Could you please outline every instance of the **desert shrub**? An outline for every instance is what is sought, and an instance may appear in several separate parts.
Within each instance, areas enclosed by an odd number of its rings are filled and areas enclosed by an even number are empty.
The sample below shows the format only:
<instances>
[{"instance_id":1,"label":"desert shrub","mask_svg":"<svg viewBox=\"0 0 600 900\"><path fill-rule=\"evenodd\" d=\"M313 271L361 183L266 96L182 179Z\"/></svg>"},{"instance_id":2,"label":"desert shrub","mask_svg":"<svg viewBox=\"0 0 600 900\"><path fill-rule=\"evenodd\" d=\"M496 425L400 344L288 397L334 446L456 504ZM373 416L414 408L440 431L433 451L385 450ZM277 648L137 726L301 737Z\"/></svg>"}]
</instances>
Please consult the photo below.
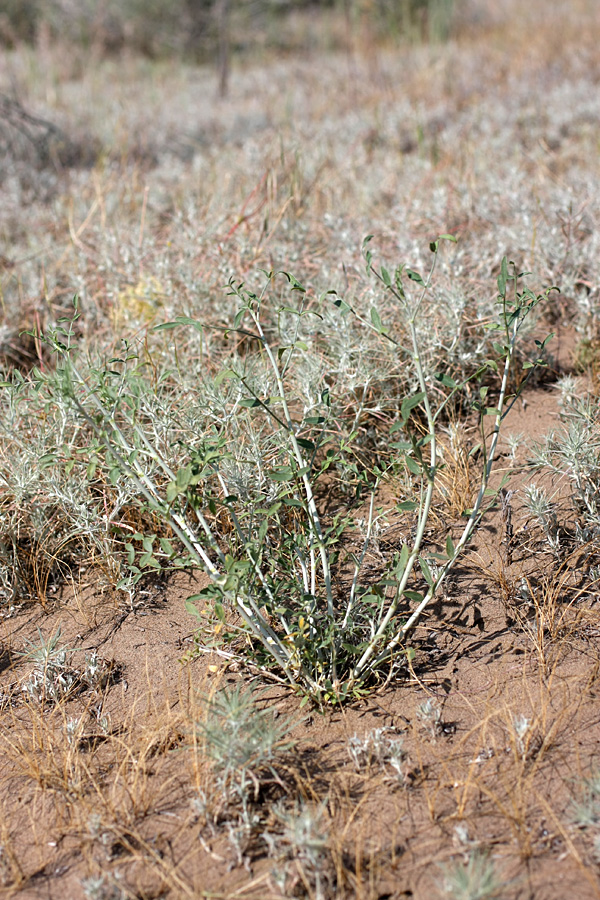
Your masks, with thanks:
<instances>
[{"instance_id":1,"label":"desert shrub","mask_svg":"<svg viewBox=\"0 0 600 900\"><path fill-rule=\"evenodd\" d=\"M302 336L305 320L323 323L321 313L309 303L306 290L292 275L286 275L292 298L265 318L274 273L268 275L261 294L231 281L239 307L228 331L244 345L214 379L215 387L226 391L227 401L199 416L197 433L174 454L173 427L181 416L173 412L170 427L162 432L149 408L135 354L126 354L84 374L73 352L73 326L66 323L48 339L61 358L54 374L41 380L95 437L95 449L113 484L124 478L152 514L168 524L177 545L161 536L138 533L128 545L130 568L139 578L145 569L160 569L164 562L201 567L211 583L188 602L208 630L259 667L274 671L316 700L338 701L361 693L369 681L396 668L407 635L442 584L476 530L488 504L490 480L502 421L509 406L508 386L522 325L548 291L539 295L520 285L519 273L504 260L498 280L499 319L495 326L494 359L482 366L467 382L497 370L500 380L495 401L489 404L489 386L480 383L472 405L479 420L482 469L478 493L456 544L448 533L443 554L427 548L426 539L440 462L438 444L440 421L449 402L466 388L446 374L427 371L421 361L418 324L430 288L439 241L432 242L433 262L427 278L406 267L375 270L367 241L365 253L368 271L397 303L404 317L416 389L399 400L399 417L392 430L393 466L403 465L412 478L413 496L399 504L399 511L415 514L412 536L388 560L376 583L362 570L372 534L377 487L386 470L363 461L359 467L344 454L356 436L339 428L326 379L315 383L309 403L302 397L303 365L310 348ZM371 500L363 539L348 543L350 522L343 512L326 518L318 504L320 485L337 464L345 478L360 476ZM387 343L397 343L374 306L367 320L334 292L326 296L341 317L353 317ZM188 328L203 332L203 324L184 316L157 329ZM534 358L524 364L530 372L542 361L545 342L537 342Z\"/></svg>"}]
</instances>

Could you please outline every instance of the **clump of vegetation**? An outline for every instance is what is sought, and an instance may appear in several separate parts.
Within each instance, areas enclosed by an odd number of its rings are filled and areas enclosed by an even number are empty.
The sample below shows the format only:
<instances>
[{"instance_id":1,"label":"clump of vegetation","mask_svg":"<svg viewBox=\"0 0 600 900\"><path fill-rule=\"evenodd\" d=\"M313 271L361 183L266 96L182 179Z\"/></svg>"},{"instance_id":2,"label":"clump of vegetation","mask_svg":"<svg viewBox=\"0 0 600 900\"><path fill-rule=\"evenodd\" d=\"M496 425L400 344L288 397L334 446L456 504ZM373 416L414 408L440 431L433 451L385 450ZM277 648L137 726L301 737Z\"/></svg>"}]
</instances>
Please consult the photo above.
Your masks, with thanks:
<instances>
[{"instance_id":1,"label":"clump of vegetation","mask_svg":"<svg viewBox=\"0 0 600 900\"><path fill-rule=\"evenodd\" d=\"M184 557L167 538L140 535L143 552L134 570L137 577L145 567L160 568L160 559L201 567L212 583L187 602L202 604L197 615L260 668L278 670L291 684L319 701L336 702L359 694L385 668L393 672L404 640L459 559L484 515L502 422L509 404L509 378L514 367L520 330L531 313L552 289L537 295L521 285L518 270L504 259L498 281L499 322L493 325L498 362L492 360L460 384L446 372L428 372L422 362L418 325L424 300L431 288L439 241L432 242L433 263L427 277L401 266L392 277L385 268L374 270L368 239L365 251L367 267L402 310L409 343L406 349L393 337L374 306L367 320L334 292L330 298L342 316L351 316L399 349L411 366L417 391L399 399L399 418L393 427L391 468L404 468L412 477L413 497L399 503L400 511L417 513L413 539L390 558L379 582L363 581L362 566L370 542L375 496L387 468L349 466L372 496L363 547L355 557L342 546L347 523L342 517L326 523L318 506L318 485L335 463L346 477L348 451L356 434L344 435L336 421L329 388L319 387L302 410L297 394L309 348L307 323L322 321L322 313L307 303L307 291L291 274L286 277L299 302L276 308L269 318L278 324L273 338L267 329L264 310L272 273L260 295L232 282L230 286L240 305L229 330L249 347L215 377L215 386L230 383L228 403L187 449L190 461L175 468L144 411L142 395L128 376L129 354L85 376L74 358L72 323L45 338L60 356L55 375L40 378L93 435L113 484L124 478L136 489L147 510L164 521L181 545ZM465 388L480 378L474 406L479 418L482 469L479 490L456 545L448 533L443 555L427 549L425 542L440 463L437 450L440 422L449 404L465 404ZM354 573L345 595L334 590L339 562L354 558ZM489 387L480 380L485 372L499 372L501 379L494 405L488 405ZM548 337L525 364L528 374L541 364ZM203 324L183 317L158 329L186 326L203 330ZM253 435L254 453L239 452L241 433ZM404 280L417 286L417 296L411 297ZM137 558L134 545L128 544L131 566Z\"/></svg>"}]
</instances>

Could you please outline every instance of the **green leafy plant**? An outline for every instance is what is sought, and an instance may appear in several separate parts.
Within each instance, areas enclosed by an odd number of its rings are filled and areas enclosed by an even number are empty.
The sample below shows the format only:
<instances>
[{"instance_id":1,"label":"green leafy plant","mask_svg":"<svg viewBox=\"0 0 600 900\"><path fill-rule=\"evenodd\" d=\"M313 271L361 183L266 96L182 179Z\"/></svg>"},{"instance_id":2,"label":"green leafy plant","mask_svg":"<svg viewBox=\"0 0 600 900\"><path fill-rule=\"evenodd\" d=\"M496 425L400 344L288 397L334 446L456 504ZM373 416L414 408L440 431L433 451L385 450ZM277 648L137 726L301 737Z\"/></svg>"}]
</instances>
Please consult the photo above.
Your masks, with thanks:
<instances>
[{"instance_id":1,"label":"green leafy plant","mask_svg":"<svg viewBox=\"0 0 600 900\"><path fill-rule=\"evenodd\" d=\"M269 312L268 295L276 275L269 272L260 295L233 281L229 285L240 306L226 334L235 335L241 349L213 379L217 388L229 390L229 402L219 418L214 413L195 440L185 446L185 464L173 462L166 435L159 440L128 367L138 359L131 350L84 375L73 353L73 326L66 321L48 339L62 360L54 375L46 377L95 436L94 452L101 457L113 484L124 478L135 486L141 502L156 519L168 525L173 539L138 533L142 554L129 542L129 564L139 573L166 565L192 565L205 571L211 583L187 602L207 627L231 644L235 654L287 681L318 702L337 702L364 692L372 680L394 672L407 636L450 572L499 492L490 483L501 426L517 396L509 392L520 331L529 314L552 289L537 295L521 283L522 275L504 258L498 280L499 321L491 326L494 356L464 382L457 382L446 372L427 372L420 355L419 318L432 281L441 239L455 239L447 235L431 243L432 263L427 277L403 265L393 273L375 267L367 238L364 251L367 269L397 306L405 326L408 348L395 338L374 307L368 318L333 291L311 304L305 287L285 272L293 300ZM399 418L390 430L393 467L406 467L414 497L401 503L400 510L417 516L412 539L388 559L383 574L375 582L365 574L364 563L372 537L376 493L385 468L349 463L347 452L357 437L336 420L335 405L325 380L310 403L301 403L296 386L302 379L302 363L310 357L310 341L324 320L320 309L332 302L341 317L352 317L402 354L412 369L417 391L399 399ZM447 533L442 554L425 546L441 464L437 436L449 405L471 404L479 421L480 441L476 449L482 465L479 489L457 541ZM326 517L319 506L319 481L336 467L371 490L368 519L360 551L347 550L349 519L342 515ZM541 365L548 338L538 344L517 392L537 365ZM203 333L204 325L185 316L157 328L189 327ZM489 385L481 382L490 373L501 378L497 398L491 403ZM354 573L344 587L339 573L350 559ZM474 402L470 382L480 380Z\"/></svg>"}]
</instances>

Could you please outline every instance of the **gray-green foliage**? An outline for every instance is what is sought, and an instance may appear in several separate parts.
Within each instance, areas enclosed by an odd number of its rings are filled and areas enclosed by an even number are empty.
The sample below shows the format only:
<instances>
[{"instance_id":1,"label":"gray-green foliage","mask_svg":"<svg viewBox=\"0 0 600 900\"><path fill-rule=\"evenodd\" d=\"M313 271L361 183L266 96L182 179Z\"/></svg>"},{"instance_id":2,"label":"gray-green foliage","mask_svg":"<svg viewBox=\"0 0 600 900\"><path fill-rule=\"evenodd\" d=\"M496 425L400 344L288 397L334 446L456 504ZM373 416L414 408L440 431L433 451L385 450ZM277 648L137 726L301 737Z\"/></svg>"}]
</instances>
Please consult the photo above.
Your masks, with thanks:
<instances>
[{"instance_id":1,"label":"gray-green foliage","mask_svg":"<svg viewBox=\"0 0 600 900\"><path fill-rule=\"evenodd\" d=\"M494 357L461 382L454 379L448 370L430 371L421 356L422 317L438 252L438 241L431 243L432 265L427 278L404 266L392 273L374 268L371 252L365 244L366 268L397 307L403 326L399 342L374 305L366 316L333 291L312 303L304 286L289 274L290 299L268 309L274 277L270 272L260 294L231 281L239 308L225 335L235 336L238 348L212 382L224 399L198 418L195 434L183 422L186 412L173 411L161 419L144 378L144 367L130 350L98 367L83 369L73 350L71 325L64 323L50 340L61 359L55 374L39 381L57 394L92 437L90 444L114 486L125 480L151 515L169 527L172 536L138 533L126 544L134 577L165 564L200 566L211 583L189 602L202 621L258 666L278 669L290 683L319 700L336 701L363 691L367 682L402 658L401 645L467 545L494 494L488 488L502 421L509 407L509 382L520 332L530 313L547 294L534 294L504 260L498 280L499 321L491 328ZM363 570L370 543L378 482L388 474L386 466L358 463L353 450L357 437L339 415L332 383L314 376L312 345L328 341L323 331L328 303L342 320L354 320L401 355L410 374L403 383L414 386L397 398L398 418L390 432L391 466L409 473L414 497L400 504L401 511L415 513L413 538L387 559L383 574L375 583ZM480 421L481 487L456 543L448 533L442 555L428 550L425 541L439 468L438 432L449 404L462 405L469 399ZM349 519L342 512L325 518L317 498L322 481L333 469L372 495L367 525L360 547L349 545ZM184 316L158 328L204 331L205 325ZM497 398L490 403L488 386L479 380L491 372L500 376ZM538 342L534 358L524 363L530 373L542 360L545 342ZM349 563L354 574L344 589L339 574ZM153 388L159 397L168 389L167 381ZM199 382L197 405L208 395Z\"/></svg>"},{"instance_id":2,"label":"gray-green foliage","mask_svg":"<svg viewBox=\"0 0 600 900\"><path fill-rule=\"evenodd\" d=\"M294 743L288 736L295 723L288 718L278 717L276 711L267 705L264 693L257 692L251 687L239 686L220 690L207 702L205 718L197 723L196 729L206 754L211 761L216 785L222 802L238 812L239 818L237 825L232 825L232 835L238 830L248 831L258 823L258 817L253 814L252 807L257 800L263 781L271 779L278 780L277 761Z\"/></svg>"},{"instance_id":3,"label":"gray-green foliage","mask_svg":"<svg viewBox=\"0 0 600 900\"><path fill-rule=\"evenodd\" d=\"M497 874L493 863L485 853L475 851L470 853L466 863L458 862L445 866L440 886L444 897L448 900L496 900L502 897L507 884Z\"/></svg>"},{"instance_id":4,"label":"gray-green foliage","mask_svg":"<svg viewBox=\"0 0 600 900\"><path fill-rule=\"evenodd\" d=\"M277 860L279 865L271 871L273 879L284 896L288 895L289 884L299 874L310 894L314 893L315 900L323 900L327 896L328 868L328 827L325 804L310 804L304 801L299 801L290 809L280 805L274 807L273 811L277 827L262 834L269 851L269 855Z\"/></svg>"},{"instance_id":5,"label":"gray-green foliage","mask_svg":"<svg viewBox=\"0 0 600 900\"><path fill-rule=\"evenodd\" d=\"M117 582L123 573L115 549L114 524L132 499L131 487L120 478L109 493L104 490L93 452L88 447L82 455L80 428L73 420L70 407L59 391L50 400L44 392L38 393L23 378L15 376L13 380L2 385L3 403L0 415L0 436L3 442L0 457L0 599L9 609L25 601L37 600L45 604L48 591L58 587L65 578L78 572L80 564L90 565L97 561L105 569L108 581Z\"/></svg>"},{"instance_id":6,"label":"gray-green foliage","mask_svg":"<svg viewBox=\"0 0 600 900\"><path fill-rule=\"evenodd\" d=\"M362 772L365 768L369 770L375 763L383 769L390 767L401 782L405 781L408 762L407 754L403 746L403 738L391 728L385 726L373 730L362 738L354 734L348 741L348 751L357 772Z\"/></svg>"},{"instance_id":7,"label":"gray-green foliage","mask_svg":"<svg viewBox=\"0 0 600 900\"><path fill-rule=\"evenodd\" d=\"M563 384L562 413L562 427L549 433L542 442L535 445L532 462L537 468L551 472L569 485L573 505L576 515L575 526L576 534L581 542L596 541L600 533L600 423L597 405L588 398L574 396L571 382ZM528 500L530 509L537 515L548 538L554 542L558 539L558 526L556 522L556 514L549 499L536 495L535 510L531 504L531 488Z\"/></svg>"},{"instance_id":8,"label":"gray-green foliage","mask_svg":"<svg viewBox=\"0 0 600 900\"><path fill-rule=\"evenodd\" d=\"M589 776L583 779L579 788L579 792L577 798L573 802L571 810L571 817L573 822L577 827L584 828L597 828L600 824L600 776L598 772L592 772Z\"/></svg>"},{"instance_id":9,"label":"gray-green foliage","mask_svg":"<svg viewBox=\"0 0 600 900\"><path fill-rule=\"evenodd\" d=\"M73 694L87 688L94 688L108 678L108 669L105 661L98 656L96 652L86 657L83 669L74 667L74 650L66 647L61 641L61 630L60 625L52 636L45 638L38 627L38 643L26 641L26 649L21 654L26 660L34 662L33 668L27 680L23 682L22 689L31 700L46 703L55 703L68 698Z\"/></svg>"}]
</instances>

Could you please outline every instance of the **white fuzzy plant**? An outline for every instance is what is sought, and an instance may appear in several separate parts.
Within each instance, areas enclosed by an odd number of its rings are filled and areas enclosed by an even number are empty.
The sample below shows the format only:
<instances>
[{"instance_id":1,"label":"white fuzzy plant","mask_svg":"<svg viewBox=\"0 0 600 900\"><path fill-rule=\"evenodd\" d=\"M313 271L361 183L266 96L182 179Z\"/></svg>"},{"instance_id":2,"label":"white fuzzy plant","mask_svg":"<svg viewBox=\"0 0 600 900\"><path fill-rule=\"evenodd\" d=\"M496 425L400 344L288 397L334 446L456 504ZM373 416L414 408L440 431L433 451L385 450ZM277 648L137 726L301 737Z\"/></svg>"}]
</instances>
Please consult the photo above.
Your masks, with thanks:
<instances>
[{"instance_id":1,"label":"white fuzzy plant","mask_svg":"<svg viewBox=\"0 0 600 900\"><path fill-rule=\"evenodd\" d=\"M188 561L208 574L210 586L192 600L215 610L227 632L234 635L234 649L260 667L278 670L282 677L317 702L337 702L363 692L374 675L386 667L389 672L408 635L438 591L480 523L491 493L489 485L503 419L510 408L509 379L514 366L519 332L528 315L552 289L537 295L520 286L520 274L504 258L498 280L499 317L493 346L499 363L490 362L478 373L491 368L499 372L500 385L494 406L486 406L487 387L480 387L476 407L480 416L482 471L479 491L456 544L448 534L443 555L427 552L425 542L440 462L437 441L440 418L450 398L460 397L467 383L456 383L445 372L435 377L423 369L417 325L435 268L440 241L431 242L432 262L427 278L401 266L392 277L385 268L375 271L366 239L366 266L399 306L409 338L408 360L419 390L401 400L399 421L391 431L400 431L402 440L392 445L398 458L415 478L417 500L403 504L418 514L413 540L390 560L381 582L372 586L362 572L371 537L376 484L372 491L368 523L346 598L334 593L337 532L324 522L315 495L316 480L328 463L319 462L333 425L326 388L317 407L298 421L290 384L295 360L310 350L300 335L300 322L314 314L308 307L305 288L290 275L286 276L300 302L278 310L278 319L286 317L285 344L272 337L273 328L263 325L263 304L273 276L271 272L260 295L231 282L241 305L229 330L258 347L249 370L238 363L220 373L219 380L230 379L239 386L230 421L243 412L248 429L252 427L251 415L260 416L260 429L270 422L275 450L268 469L270 484L277 489L259 518L240 503L229 481L240 433L228 445L225 427L190 452L190 462L175 469L138 412L138 395L128 389L126 379L107 372L95 377L81 373L71 348L72 328L63 326L49 339L64 361L51 382L104 446L112 480L127 477L151 512L164 520L184 549ZM351 316L385 340L397 344L374 308L368 320L333 291L330 298L342 316ZM177 555L168 540L144 539L144 565L156 565ZM219 509L225 509L233 530L229 550L223 546L210 517ZM281 542L282 514L292 509L297 522ZM187 326L203 331L201 323L181 317L161 328ZM527 367L543 364L544 341ZM411 589L418 572L427 585L422 593ZM414 298L405 286L405 278L418 291ZM416 414L426 429L412 427ZM443 387L445 399L433 406ZM245 632L246 640L235 642L238 633Z\"/></svg>"}]
</instances>

